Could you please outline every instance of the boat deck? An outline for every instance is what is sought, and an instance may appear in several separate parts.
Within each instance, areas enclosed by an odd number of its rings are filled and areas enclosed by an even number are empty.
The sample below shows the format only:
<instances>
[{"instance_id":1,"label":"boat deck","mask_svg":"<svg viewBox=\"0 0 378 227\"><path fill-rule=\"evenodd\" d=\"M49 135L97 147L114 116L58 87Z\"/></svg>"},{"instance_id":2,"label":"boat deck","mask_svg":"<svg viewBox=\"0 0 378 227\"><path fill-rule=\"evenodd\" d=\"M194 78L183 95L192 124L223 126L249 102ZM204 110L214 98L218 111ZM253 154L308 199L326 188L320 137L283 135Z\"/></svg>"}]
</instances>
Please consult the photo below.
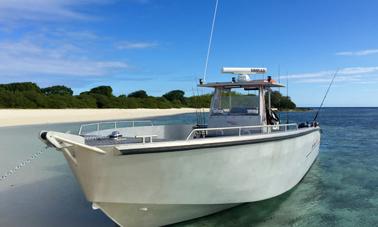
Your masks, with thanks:
<instances>
[{"instance_id":1,"label":"boat deck","mask_svg":"<svg viewBox=\"0 0 378 227\"><path fill-rule=\"evenodd\" d=\"M246 126L233 127L211 128L193 127L193 125L163 125L157 126L125 127L119 128L121 127L95 130L91 133L81 135L85 140L85 144L91 146L106 146L132 144L147 144L161 142L186 141L193 140L199 140L207 138L222 137L235 137L266 134L298 130L297 124L282 124L280 125L268 125Z\"/></svg>"}]
</instances>

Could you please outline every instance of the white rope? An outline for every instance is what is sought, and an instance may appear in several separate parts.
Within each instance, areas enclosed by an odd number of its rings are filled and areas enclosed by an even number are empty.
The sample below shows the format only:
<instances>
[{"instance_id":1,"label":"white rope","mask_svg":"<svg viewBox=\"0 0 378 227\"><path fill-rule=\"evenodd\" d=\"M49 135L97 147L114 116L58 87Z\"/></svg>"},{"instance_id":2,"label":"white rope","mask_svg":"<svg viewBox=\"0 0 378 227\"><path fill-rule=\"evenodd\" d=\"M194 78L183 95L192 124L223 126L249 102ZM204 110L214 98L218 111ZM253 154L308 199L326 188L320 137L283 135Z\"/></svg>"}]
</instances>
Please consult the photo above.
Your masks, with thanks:
<instances>
[{"instance_id":1,"label":"white rope","mask_svg":"<svg viewBox=\"0 0 378 227\"><path fill-rule=\"evenodd\" d=\"M210 35L208 48L207 53L205 64L204 74L203 76L203 80L205 83L206 79L207 72L208 66L208 62L211 48L213 33L216 19L218 4L218 0L216 0L215 8L212 23Z\"/></svg>"}]
</instances>

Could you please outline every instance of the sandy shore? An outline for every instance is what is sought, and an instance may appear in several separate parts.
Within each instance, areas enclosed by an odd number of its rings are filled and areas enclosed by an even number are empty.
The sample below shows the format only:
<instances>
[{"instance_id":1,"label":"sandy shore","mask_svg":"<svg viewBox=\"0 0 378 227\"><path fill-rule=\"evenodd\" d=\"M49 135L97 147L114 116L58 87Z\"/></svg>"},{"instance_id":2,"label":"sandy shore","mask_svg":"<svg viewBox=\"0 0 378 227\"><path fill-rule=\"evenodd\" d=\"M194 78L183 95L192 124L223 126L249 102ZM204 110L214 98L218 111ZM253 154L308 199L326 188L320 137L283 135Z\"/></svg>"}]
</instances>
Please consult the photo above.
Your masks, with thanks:
<instances>
[{"instance_id":1,"label":"sandy shore","mask_svg":"<svg viewBox=\"0 0 378 227\"><path fill-rule=\"evenodd\" d=\"M182 108L180 109L0 109L0 127L8 126L27 125L38 124L59 123L76 122L99 121L109 120L126 119L146 118L153 117L172 115L195 112L197 110L190 108Z\"/></svg>"}]
</instances>

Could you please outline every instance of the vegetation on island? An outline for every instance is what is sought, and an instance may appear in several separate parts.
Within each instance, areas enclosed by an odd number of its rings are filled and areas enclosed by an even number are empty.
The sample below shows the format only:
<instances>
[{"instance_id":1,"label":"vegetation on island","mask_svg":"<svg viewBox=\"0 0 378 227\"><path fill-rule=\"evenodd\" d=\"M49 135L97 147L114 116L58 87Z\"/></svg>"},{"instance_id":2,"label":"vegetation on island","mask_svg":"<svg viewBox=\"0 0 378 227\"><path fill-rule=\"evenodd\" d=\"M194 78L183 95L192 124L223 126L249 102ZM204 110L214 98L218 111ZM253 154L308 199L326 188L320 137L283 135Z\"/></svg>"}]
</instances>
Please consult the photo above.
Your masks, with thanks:
<instances>
[{"instance_id":1,"label":"vegetation on island","mask_svg":"<svg viewBox=\"0 0 378 227\"><path fill-rule=\"evenodd\" d=\"M297 109L296 104L292 101L290 97L286 96L284 96L278 91L272 91L271 94L271 106L280 110L292 110Z\"/></svg>"},{"instance_id":2,"label":"vegetation on island","mask_svg":"<svg viewBox=\"0 0 378 227\"><path fill-rule=\"evenodd\" d=\"M180 108L184 107L199 108L208 108L210 104L211 94L207 94L187 97L184 91L180 90L169 91L160 97L149 96L146 91L140 90L129 93L128 95L124 94L117 96L113 95L113 89L109 86L100 86L93 88L88 91L83 92L75 96L72 89L68 87L59 85L44 88L40 88L37 84L30 82L23 82L21 83L0 84L0 108L90 108L163 108ZM271 98L273 107L280 109L296 109L295 103L291 101L290 97L283 96L277 91L273 91Z\"/></svg>"}]
</instances>

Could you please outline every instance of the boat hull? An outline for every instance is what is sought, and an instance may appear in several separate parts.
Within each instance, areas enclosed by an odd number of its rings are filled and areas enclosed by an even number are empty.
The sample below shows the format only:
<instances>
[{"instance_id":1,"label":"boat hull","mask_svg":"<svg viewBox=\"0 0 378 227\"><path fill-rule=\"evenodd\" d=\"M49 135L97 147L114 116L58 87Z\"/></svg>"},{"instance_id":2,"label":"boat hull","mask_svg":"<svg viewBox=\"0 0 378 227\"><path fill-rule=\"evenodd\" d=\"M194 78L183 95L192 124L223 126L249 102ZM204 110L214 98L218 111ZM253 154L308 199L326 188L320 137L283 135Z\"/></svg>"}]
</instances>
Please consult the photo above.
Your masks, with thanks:
<instances>
[{"instance_id":1,"label":"boat hull","mask_svg":"<svg viewBox=\"0 0 378 227\"><path fill-rule=\"evenodd\" d=\"M118 203L96 203L95 206L101 209L106 214L116 223L122 226L138 226L142 227L155 226L161 226L180 222L215 213L238 205L240 204L216 204L202 205L166 204L162 205L152 204L140 204Z\"/></svg>"},{"instance_id":2,"label":"boat hull","mask_svg":"<svg viewBox=\"0 0 378 227\"><path fill-rule=\"evenodd\" d=\"M108 153L101 155L87 151L82 147L73 146L67 147L64 153L88 200L92 202L101 209L118 224L124 226L156 226L174 223L206 215L234 206L241 203L259 201L277 196L293 188L305 175L318 155L320 139L320 129L303 129L300 134L264 142L245 144L200 148L193 150L123 155L113 147L103 148Z\"/></svg>"}]
</instances>

